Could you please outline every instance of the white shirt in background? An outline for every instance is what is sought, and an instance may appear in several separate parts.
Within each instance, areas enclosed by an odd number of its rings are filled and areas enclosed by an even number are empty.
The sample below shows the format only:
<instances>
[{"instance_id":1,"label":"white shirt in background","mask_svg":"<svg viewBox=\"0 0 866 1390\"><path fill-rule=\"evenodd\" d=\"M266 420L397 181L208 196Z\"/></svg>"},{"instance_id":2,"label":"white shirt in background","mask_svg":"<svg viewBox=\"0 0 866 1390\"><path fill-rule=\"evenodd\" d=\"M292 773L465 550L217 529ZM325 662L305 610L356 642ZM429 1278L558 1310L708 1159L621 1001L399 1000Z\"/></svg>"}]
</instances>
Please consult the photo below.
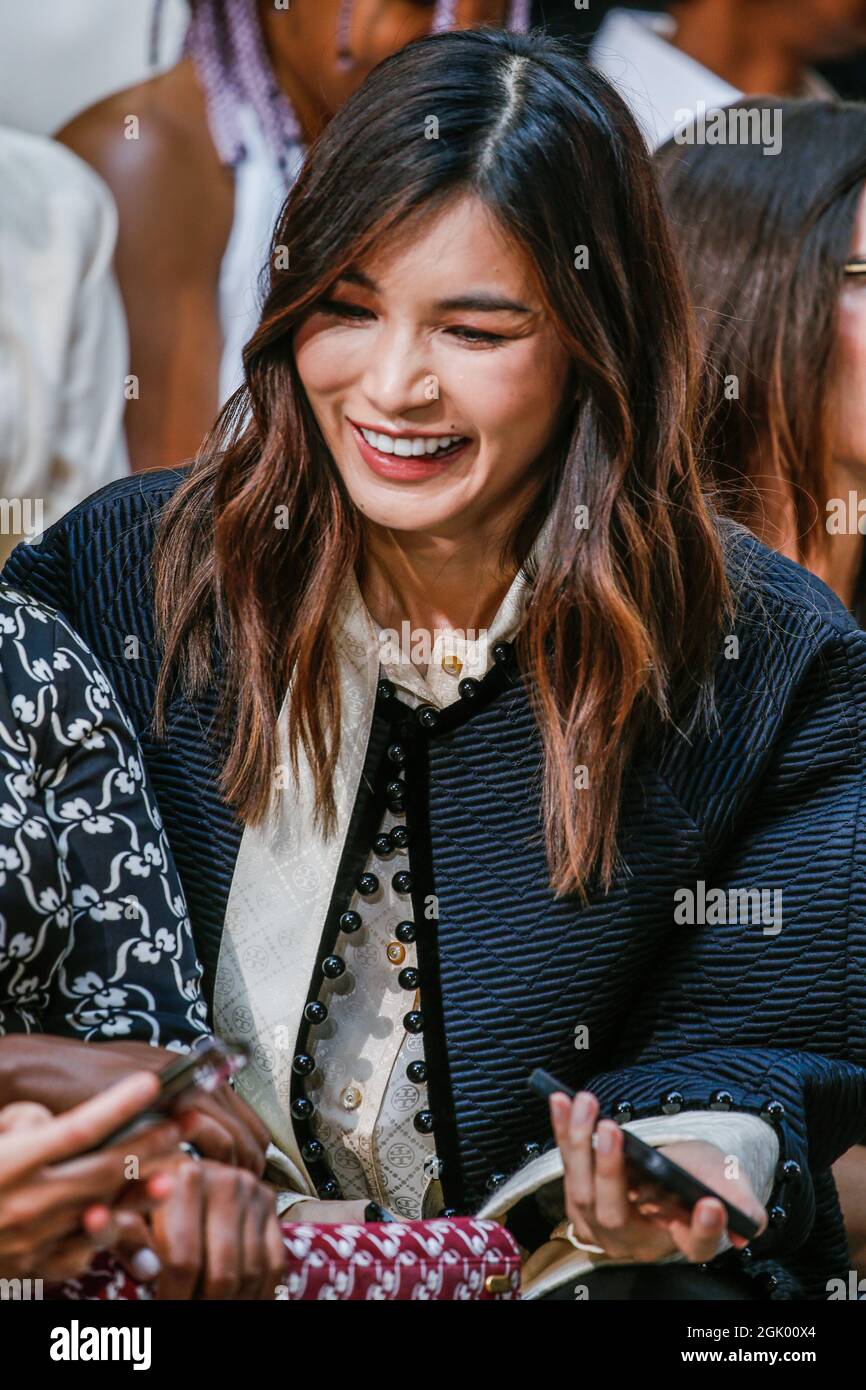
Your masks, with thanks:
<instances>
[{"instance_id":1,"label":"white shirt in background","mask_svg":"<svg viewBox=\"0 0 866 1390\"><path fill-rule=\"evenodd\" d=\"M589 61L617 90L629 106L651 149L656 149L668 140L682 123L682 112L717 109L738 100L744 93L674 46L671 41L676 31L676 22L670 15L615 8L608 13L590 45ZM796 96L827 100L835 98L834 89L816 72L808 71Z\"/></svg>"},{"instance_id":2,"label":"white shirt in background","mask_svg":"<svg viewBox=\"0 0 866 1390\"><path fill-rule=\"evenodd\" d=\"M675 20L668 15L616 9L608 13L590 45L589 61L616 89L630 107L651 149L657 148L672 136L677 125L676 115L684 110L694 110L700 100L707 109L716 108L737 100L743 93L670 43L676 28Z\"/></svg>"},{"instance_id":3,"label":"white shirt in background","mask_svg":"<svg viewBox=\"0 0 866 1390\"><path fill-rule=\"evenodd\" d=\"M4 558L24 534L37 535L95 489L130 472L122 426L129 353L125 320L112 266L117 230L116 206L105 184L86 164L59 144L40 136L0 127L0 478L0 499L21 501L21 532L12 535L12 507L0 508L0 558Z\"/></svg>"}]
</instances>

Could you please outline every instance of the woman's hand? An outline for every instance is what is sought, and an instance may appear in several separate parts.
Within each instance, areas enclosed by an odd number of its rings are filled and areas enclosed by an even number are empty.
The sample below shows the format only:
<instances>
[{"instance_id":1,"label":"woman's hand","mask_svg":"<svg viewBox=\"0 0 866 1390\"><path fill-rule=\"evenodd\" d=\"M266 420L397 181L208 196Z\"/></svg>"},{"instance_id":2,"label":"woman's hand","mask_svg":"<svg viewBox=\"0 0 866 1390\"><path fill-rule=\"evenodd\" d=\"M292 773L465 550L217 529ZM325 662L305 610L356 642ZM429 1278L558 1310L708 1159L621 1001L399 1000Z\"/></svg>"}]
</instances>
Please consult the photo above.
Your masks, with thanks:
<instances>
[{"instance_id":1,"label":"woman's hand","mask_svg":"<svg viewBox=\"0 0 866 1390\"><path fill-rule=\"evenodd\" d=\"M284 1281L286 1258L279 1221L275 1212L275 1192L246 1171L207 1160L198 1161L179 1154L169 1166L174 1180L171 1195L150 1217L150 1244L162 1267L155 1293L158 1299L274 1299L276 1287ZM142 1246L129 1232L125 1237L130 1246Z\"/></svg>"},{"instance_id":2,"label":"woman's hand","mask_svg":"<svg viewBox=\"0 0 866 1390\"><path fill-rule=\"evenodd\" d=\"M10 1105L0 1111L0 1273L4 1277L64 1278L85 1270L102 1244L100 1234L112 1221L107 1208L119 1199L142 1210L167 1195L168 1185L157 1164L148 1182L142 1183L128 1178L128 1156L150 1160L175 1148L182 1134L178 1126L166 1120L120 1145L95 1154L86 1153L152 1101L159 1090L155 1076L139 1073L56 1119L41 1105L26 1103Z\"/></svg>"},{"instance_id":3,"label":"woman's hand","mask_svg":"<svg viewBox=\"0 0 866 1390\"><path fill-rule=\"evenodd\" d=\"M679 1250L691 1261L704 1264L715 1256L728 1224L722 1201L702 1197L690 1212L674 1197L646 1179L637 1189L629 1182L623 1152L623 1136L619 1125L610 1119L599 1122L597 1148L591 1144L599 1109L597 1097L582 1091L571 1101L560 1092L549 1099L555 1137L563 1157L566 1212L578 1241L601 1248L606 1255L622 1260L655 1261ZM725 1155L713 1145L702 1141L684 1141L663 1147L660 1151L754 1219L762 1232L767 1224L767 1214L756 1198L745 1175L732 1180L725 1172ZM730 1232L731 1243L739 1248L749 1243L746 1239Z\"/></svg>"},{"instance_id":4,"label":"woman's hand","mask_svg":"<svg viewBox=\"0 0 866 1390\"><path fill-rule=\"evenodd\" d=\"M158 1071L178 1058L178 1052L140 1042L95 1043L46 1035L24 1035L0 1039L0 1095L3 1099L39 1101L56 1115L137 1070ZM196 1090L183 1097L173 1109L176 1116L192 1114L193 1118L184 1122L184 1136L206 1156L220 1162L245 1168L259 1176L264 1171L268 1132L253 1110L226 1084L211 1094Z\"/></svg>"}]
</instances>

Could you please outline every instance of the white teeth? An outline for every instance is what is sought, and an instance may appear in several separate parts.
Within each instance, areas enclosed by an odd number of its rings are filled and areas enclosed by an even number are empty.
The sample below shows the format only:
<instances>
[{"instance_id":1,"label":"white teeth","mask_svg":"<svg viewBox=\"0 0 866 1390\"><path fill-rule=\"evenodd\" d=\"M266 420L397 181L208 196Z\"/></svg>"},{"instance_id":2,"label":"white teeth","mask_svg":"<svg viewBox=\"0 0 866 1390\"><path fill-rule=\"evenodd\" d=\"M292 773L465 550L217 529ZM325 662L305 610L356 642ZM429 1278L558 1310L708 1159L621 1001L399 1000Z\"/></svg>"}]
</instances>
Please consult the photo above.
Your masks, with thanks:
<instances>
[{"instance_id":1,"label":"white teeth","mask_svg":"<svg viewBox=\"0 0 866 1390\"><path fill-rule=\"evenodd\" d=\"M381 452L403 457L431 455L461 440L463 436L441 436L437 437L417 436L404 436L394 437L359 427L363 436L370 445Z\"/></svg>"}]
</instances>

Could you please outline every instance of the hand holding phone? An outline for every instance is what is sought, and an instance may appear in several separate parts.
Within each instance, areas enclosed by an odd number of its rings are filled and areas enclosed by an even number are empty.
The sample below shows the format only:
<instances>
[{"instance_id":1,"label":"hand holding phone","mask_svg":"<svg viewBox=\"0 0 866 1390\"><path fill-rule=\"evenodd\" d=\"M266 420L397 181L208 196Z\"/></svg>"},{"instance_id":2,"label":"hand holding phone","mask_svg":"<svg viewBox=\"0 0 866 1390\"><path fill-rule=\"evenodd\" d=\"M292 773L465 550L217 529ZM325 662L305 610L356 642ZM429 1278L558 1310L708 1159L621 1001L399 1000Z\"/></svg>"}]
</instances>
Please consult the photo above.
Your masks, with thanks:
<instances>
[{"instance_id":1,"label":"hand holding phone","mask_svg":"<svg viewBox=\"0 0 866 1390\"><path fill-rule=\"evenodd\" d=\"M179 1099L195 1090L210 1094L246 1065L249 1057L248 1049L243 1044L228 1044L215 1037L209 1037L194 1046L189 1053L180 1055L159 1072L159 1092L156 1098L131 1119L104 1138L97 1148L102 1149L113 1146L140 1131L162 1121Z\"/></svg>"},{"instance_id":2,"label":"hand holding phone","mask_svg":"<svg viewBox=\"0 0 866 1390\"><path fill-rule=\"evenodd\" d=\"M674 1196L688 1212L703 1198L709 1197L721 1202L726 1210L728 1229L747 1240L754 1238L761 1227L742 1210L726 1200L720 1193L709 1187L659 1151L643 1142L628 1130L623 1129L623 1149L630 1181L635 1187L649 1181ZM575 1092L542 1069L535 1069L528 1080L530 1087L545 1098L560 1091L573 1100Z\"/></svg>"}]
</instances>

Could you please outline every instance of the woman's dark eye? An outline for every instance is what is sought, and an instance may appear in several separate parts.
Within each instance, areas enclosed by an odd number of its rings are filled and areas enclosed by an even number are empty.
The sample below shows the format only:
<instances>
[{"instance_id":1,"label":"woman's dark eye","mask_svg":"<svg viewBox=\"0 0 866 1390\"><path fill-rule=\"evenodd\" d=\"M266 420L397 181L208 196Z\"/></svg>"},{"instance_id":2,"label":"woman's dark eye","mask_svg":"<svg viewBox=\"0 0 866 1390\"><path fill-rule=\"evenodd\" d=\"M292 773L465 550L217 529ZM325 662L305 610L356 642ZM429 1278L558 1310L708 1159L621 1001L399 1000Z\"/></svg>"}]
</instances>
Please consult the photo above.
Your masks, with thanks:
<instances>
[{"instance_id":1,"label":"woman's dark eye","mask_svg":"<svg viewBox=\"0 0 866 1390\"><path fill-rule=\"evenodd\" d=\"M359 305L323 298L318 301L319 311L328 314L338 317L357 320L367 316L373 317L370 311Z\"/></svg>"},{"instance_id":2,"label":"woman's dark eye","mask_svg":"<svg viewBox=\"0 0 866 1390\"><path fill-rule=\"evenodd\" d=\"M468 342L489 343L497 343L505 340L503 335L501 335L470 328L456 327L447 331L449 331Z\"/></svg>"}]
</instances>

